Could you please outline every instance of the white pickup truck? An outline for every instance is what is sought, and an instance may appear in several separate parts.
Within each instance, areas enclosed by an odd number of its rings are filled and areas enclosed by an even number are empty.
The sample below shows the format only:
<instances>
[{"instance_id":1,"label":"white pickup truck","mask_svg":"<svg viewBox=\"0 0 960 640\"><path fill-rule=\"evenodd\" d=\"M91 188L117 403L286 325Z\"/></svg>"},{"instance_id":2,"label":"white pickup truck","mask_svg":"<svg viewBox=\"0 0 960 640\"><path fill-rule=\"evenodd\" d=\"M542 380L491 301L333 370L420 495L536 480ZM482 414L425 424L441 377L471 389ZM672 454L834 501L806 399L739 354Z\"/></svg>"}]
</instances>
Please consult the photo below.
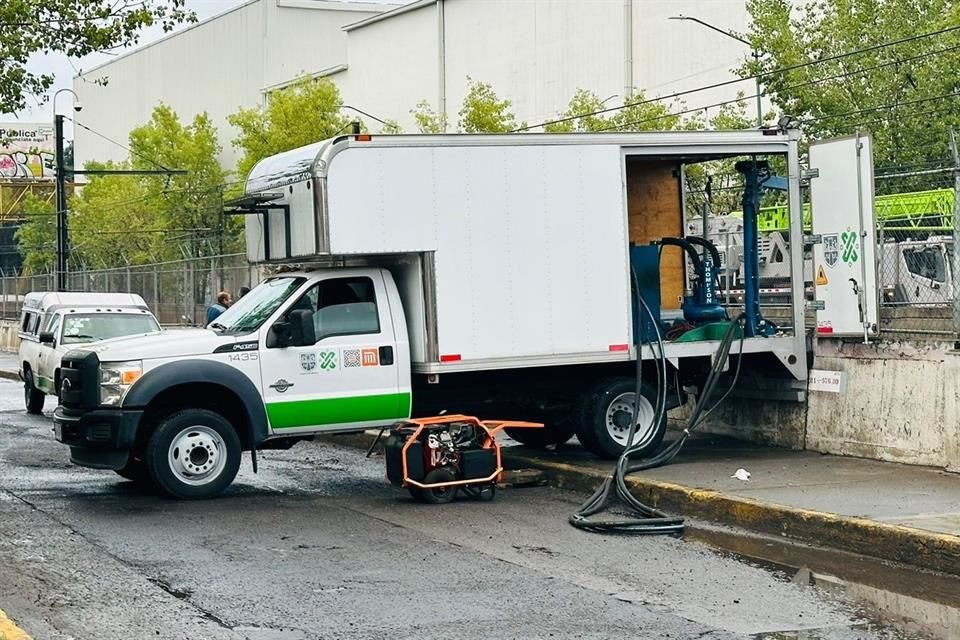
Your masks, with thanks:
<instances>
[{"instance_id":1,"label":"white pickup truck","mask_svg":"<svg viewBox=\"0 0 960 640\"><path fill-rule=\"evenodd\" d=\"M656 351L632 293L632 272L655 314L680 314L684 265L679 255L658 265L657 239L683 233L679 170L683 163L737 156L785 156L799 182L796 133L744 131L588 135L432 136L344 136L264 159L253 168L243 196L227 212L246 216L248 257L272 274L203 330L112 342L66 353L54 430L76 464L149 479L170 495L182 498L211 497L232 483L243 452L261 449L286 447L316 434L356 431L442 410L547 422L541 433L514 436L533 446L564 442L576 432L582 444L600 456L616 456L624 447L635 402L640 404L635 444L652 451L664 436L665 421L653 421L655 366L643 368L651 380L635 398L637 358L651 359ZM807 370L804 334L783 333L747 338L733 349L759 365L768 380L778 376L802 389ZM703 379L720 336L664 344L670 400L677 402L683 386ZM631 266L637 246L648 259L643 269Z\"/></svg>"},{"instance_id":2,"label":"white pickup truck","mask_svg":"<svg viewBox=\"0 0 960 640\"><path fill-rule=\"evenodd\" d=\"M131 294L32 292L25 296L19 326L20 346L19 350L20 376L24 383L25 410L33 414L41 414L46 395L56 395L59 389L61 358L67 351L91 343L125 336L153 334L160 331L159 324L140 295Z\"/></svg>"}]
</instances>

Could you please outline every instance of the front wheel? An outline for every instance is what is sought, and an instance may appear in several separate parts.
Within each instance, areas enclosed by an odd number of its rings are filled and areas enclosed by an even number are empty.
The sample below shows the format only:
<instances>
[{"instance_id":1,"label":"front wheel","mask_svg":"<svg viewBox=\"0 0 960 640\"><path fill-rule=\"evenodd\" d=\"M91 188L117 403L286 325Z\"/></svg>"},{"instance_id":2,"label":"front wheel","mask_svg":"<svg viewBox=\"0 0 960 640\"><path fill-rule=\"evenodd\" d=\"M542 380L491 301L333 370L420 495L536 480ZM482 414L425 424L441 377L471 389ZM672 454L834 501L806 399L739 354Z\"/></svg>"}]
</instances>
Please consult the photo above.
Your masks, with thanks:
<instances>
[{"instance_id":1,"label":"front wheel","mask_svg":"<svg viewBox=\"0 0 960 640\"><path fill-rule=\"evenodd\" d=\"M635 407L636 393L636 382L629 378L617 378L600 383L584 400L578 434L581 443L592 452L603 458L612 459L619 457L627 446L627 440ZM640 458L653 452L660 445L666 432L667 422L665 413L661 421L655 421L656 391L647 385L642 385L637 412L637 425L632 444L636 451L636 457Z\"/></svg>"},{"instance_id":2,"label":"front wheel","mask_svg":"<svg viewBox=\"0 0 960 640\"><path fill-rule=\"evenodd\" d=\"M31 371L26 371L24 377L24 398L26 411L30 414L38 415L42 414L43 407L45 399L45 393L36 388L33 382L33 375Z\"/></svg>"},{"instance_id":3,"label":"front wheel","mask_svg":"<svg viewBox=\"0 0 960 640\"><path fill-rule=\"evenodd\" d=\"M146 465L151 477L162 490L171 496L182 499L200 499L212 497L222 492L234 479L239 469L241 453L241 446L237 433L227 420L215 412L201 409L187 409L176 413L164 419L150 437L146 451Z\"/></svg>"}]
</instances>

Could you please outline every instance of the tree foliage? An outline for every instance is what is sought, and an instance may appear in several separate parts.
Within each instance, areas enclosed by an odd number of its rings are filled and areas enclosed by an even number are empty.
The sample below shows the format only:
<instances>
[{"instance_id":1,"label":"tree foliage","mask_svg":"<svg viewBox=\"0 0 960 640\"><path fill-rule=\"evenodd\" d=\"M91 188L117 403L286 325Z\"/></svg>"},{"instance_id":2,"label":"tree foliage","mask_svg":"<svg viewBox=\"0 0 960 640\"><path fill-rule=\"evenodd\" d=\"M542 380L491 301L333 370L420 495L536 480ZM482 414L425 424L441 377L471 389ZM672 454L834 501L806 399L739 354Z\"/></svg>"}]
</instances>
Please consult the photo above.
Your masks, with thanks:
<instances>
[{"instance_id":1,"label":"tree foliage","mask_svg":"<svg viewBox=\"0 0 960 640\"><path fill-rule=\"evenodd\" d=\"M219 247L221 231L225 251L235 251L240 247L239 221L227 218L221 230L221 195L225 174L216 160L220 150L215 129L206 114L200 114L189 124L183 125L174 111L162 104L154 110L150 121L132 131L129 136L130 158L122 163L87 163L86 169L184 170L185 175L112 175L94 176L70 198L68 226L71 251L69 258L72 265L96 268L138 264L200 255L209 252L212 245ZM40 203L27 211L26 220L17 234L18 245L28 267L35 269L50 268L54 261L55 219L53 206Z\"/></svg>"},{"instance_id":2,"label":"tree foliage","mask_svg":"<svg viewBox=\"0 0 960 640\"><path fill-rule=\"evenodd\" d=\"M512 104L510 100L499 98L490 84L472 80L468 76L469 88L459 112L458 129L464 133L506 133L525 126L525 123L518 123L514 115L510 110Z\"/></svg>"},{"instance_id":3,"label":"tree foliage","mask_svg":"<svg viewBox=\"0 0 960 640\"><path fill-rule=\"evenodd\" d=\"M747 5L753 19L748 36L754 49L760 53L760 62L749 61L739 71L744 75L761 72L764 91L783 112L798 118L806 135L813 140L853 133L857 128L873 136L875 159L878 165L906 165L947 159L947 127L960 125L960 98L946 97L959 89L956 71L960 66L960 31L955 30L890 46L875 46L960 25L960 4L953 0L818 0L800 5L788 0L748 0ZM816 63L779 73L774 70L807 63ZM863 52L830 60L839 54L869 49Z\"/></svg>"},{"instance_id":4,"label":"tree foliage","mask_svg":"<svg viewBox=\"0 0 960 640\"><path fill-rule=\"evenodd\" d=\"M4 112L15 113L25 108L29 97L40 97L51 87L54 79L50 74L34 74L26 68L32 54L58 52L74 58L136 44L142 29L159 24L166 33L182 22L196 20L195 14L185 9L185 0L6 0L0 3L0 99Z\"/></svg>"},{"instance_id":5,"label":"tree foliage","mask_svg":"<svg viewBox=\"0 0 960 640\"><path fill-rule=\"evenodd\" d=\"M421 134L437 134L446 132L447 124L445 114L438 114L427 100L421 100L410 113L412 114L417 124L418 130Z\"/></svg>"},{"instance_id":6,"label":"tree foliage","mask_svg":"<svg viewBox=\"0 0 960 640\"><path fill-rule=\"evenodd\" d=\"M314 79L306 75L291 86L272 92L268 95L266 108L243 108L228 117L228 122L239 130L238 136L233 140L233 145L243 153L236 170L238 179L243 180L257 161L272 155L330 138L346 129L351 121L342 114L342 98L336 85L327 78Z\"/></svg>"},{"instance_id":7,"label":"tree foliage","mask_svg":"<svg viewBox=\"0 0 960 640\"><path fill-rule=\"evenodd\" d=\"M40 198L28 192L22 203L23 221L15 234L15 240L24 259L24 269L33 273L43 273L52 270L55 262L56 250L56 220L55 215L56 207L54 203Z\"/></svg>"},{"instance_id":8,"label":"tree foliage","mask_svg":"<svg viewBox=\"0 0 960 640\"><path fill-rule=\"evenodd\" d=\"M622 106L611 109L593 92L579 88L570 101L566 110L558 115L555 121L546 124L543 128L547 133L618 131L672 130L680 128L702 128L702 121L697 117L684 117L676 113L683 110L683 105L680 101L672 104L657 100L648 100L643 92L634 92L625 99Z\"/></svg>"}]
</instances>

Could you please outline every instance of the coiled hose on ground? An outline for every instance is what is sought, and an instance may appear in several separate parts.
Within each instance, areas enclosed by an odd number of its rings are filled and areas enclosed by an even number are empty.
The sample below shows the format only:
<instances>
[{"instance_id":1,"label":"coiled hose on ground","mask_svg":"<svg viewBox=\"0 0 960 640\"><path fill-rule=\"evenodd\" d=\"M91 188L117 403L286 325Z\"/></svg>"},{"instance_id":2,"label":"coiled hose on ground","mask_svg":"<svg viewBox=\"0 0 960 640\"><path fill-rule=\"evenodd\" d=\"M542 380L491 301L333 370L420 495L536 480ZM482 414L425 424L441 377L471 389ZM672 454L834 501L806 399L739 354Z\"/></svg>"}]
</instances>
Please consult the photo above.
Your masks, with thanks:
<instances>
[{"instance_id":1,"label":"coiled hose on ground","mask_svg":"<svg viewBox=\"0 0 960 640\"><path fill-rule=\"evenodd\" d=\"M641 392L642 343L637 345L637 369L634 412L627 442L631 443L620 456L612 474L608 476L597 490L569 519L570 524L583 530L601 533L644 534L674 534L683 532L683 518L668 516L662 512L641 502L630 492L625 480L629 474L667 464L675 458L690 435L731 392L739 377L742 356L738 357L733 378L729 387L722 397L707 410L706 406L721 376L738 328L742 355L744 336L743 326L744 314L740 314L729 323L715 355L713 364L680 438L672 442L651 458L630 460L639 448L632 446L636 430ZM667 402L666 362L663 343L657 320L639 293L637 278L633 274L632 283L637 299L655 328L657 347L653 355L657 363L657 401L653 425L664 419ZM594 520L593 516L614 506L617 499L628 510L627 517Z\"/></svg>"}]
</instances>

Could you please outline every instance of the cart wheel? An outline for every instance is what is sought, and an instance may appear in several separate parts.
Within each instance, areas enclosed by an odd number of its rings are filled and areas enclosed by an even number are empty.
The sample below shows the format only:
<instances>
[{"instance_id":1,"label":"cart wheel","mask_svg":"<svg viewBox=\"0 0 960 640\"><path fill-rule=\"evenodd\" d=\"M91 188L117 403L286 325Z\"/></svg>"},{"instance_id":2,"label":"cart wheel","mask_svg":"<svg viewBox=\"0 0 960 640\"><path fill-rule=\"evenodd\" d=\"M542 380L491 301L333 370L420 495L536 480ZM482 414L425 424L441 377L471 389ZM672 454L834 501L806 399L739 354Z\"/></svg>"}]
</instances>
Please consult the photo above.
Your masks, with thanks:
<instances>
[{"instance_id":1,"label":"cart wheel","mask_svg":"<svg viewBox=\"0 0 960 640\"><path fill-rule=\"evenodd\" d=\"M423 498L427 503L436 504L445 504L451 502L454 498L456 494L456 487L441 487L443 488L423 489L420 490ZM450 469L443 467L432 470L426 475L423 484L452 482L456 480L456 477Z\"/></svg>"},{"instance_id":2,"label":"cart wheel","mask_svg":"<svg viewBox=\"0 0 960 640\"><path fill-rule=\"evenodd\" d=\"M423 490L413 486L408 487L408 491L412 498L417 502L423 503L427 501L426 500L423 494Z\"/></svg>"}]
</instances>

